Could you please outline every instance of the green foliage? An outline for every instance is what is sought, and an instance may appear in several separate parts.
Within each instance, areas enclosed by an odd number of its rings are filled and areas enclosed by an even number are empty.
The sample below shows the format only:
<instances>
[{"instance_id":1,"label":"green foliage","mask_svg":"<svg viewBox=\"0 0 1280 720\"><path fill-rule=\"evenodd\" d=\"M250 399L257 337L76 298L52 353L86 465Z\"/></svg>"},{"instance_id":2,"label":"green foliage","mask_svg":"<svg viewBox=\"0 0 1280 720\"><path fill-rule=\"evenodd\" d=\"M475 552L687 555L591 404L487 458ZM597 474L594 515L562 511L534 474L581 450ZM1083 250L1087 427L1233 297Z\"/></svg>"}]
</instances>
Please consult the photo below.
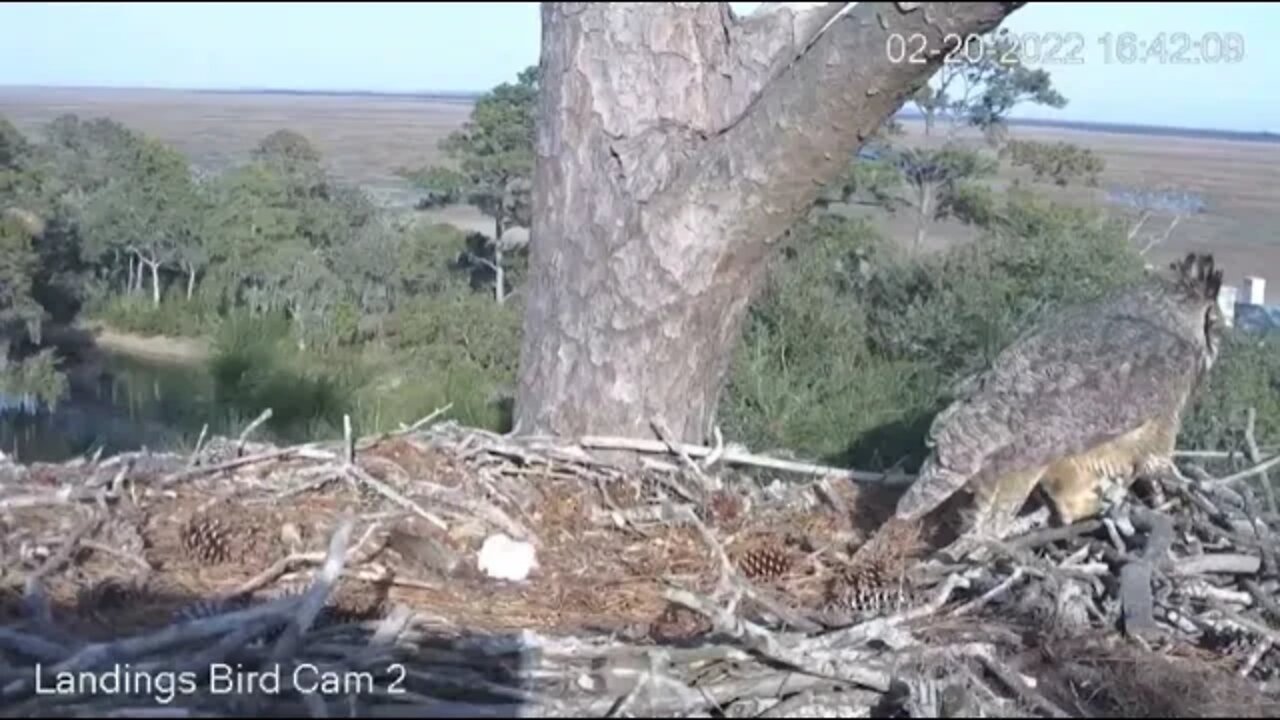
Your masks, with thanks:
<instances>
[{"instance_id":1,"label":"green foliage","mask_svg":"<svg viewBox=\"0 0 1280 720\"><path fill-rule=\"evenodd\" d=\"M999 199L990 198L991 228L975 242L927 257L904 256L864 224L826 214L796 230L783 260L753 304L720 411L727 431L758 447L784 447L829 461L875 466L922 459L924 436L934 413L944 405L953 382L984 365L1042 312L1096 297L1135 278L1144 266L1118 225L1106 223L1093 213L1040 201L1024 191L1014 191Z\"/></svg>"},{"instance_id":2,"label":"green foliage","mask_svg":"<svg viewBox=\"0 0 1280 720\"><path fill-rule=\"evenodd\" d=\"M17 168L23 160L30 152L31 148L30 144L17 128L6 118L0 115L0 170L4 170Z\"/></svg>"},{"instance_id":3,"label":"green foliage","mask_svg":"<svg viewBox=\"0 0 1280 720\"><path fill-rule=\"evenodd\" d=\"M886 151L887 158L899 171L909 190L906 196L894 199L889 205L906 205L913 208L917 217L917 227L914 248L918 250L922 246L930 222L954 216L964 221L979 223L991 221L991 202L975 182L993 175L997 168L996 162L982 153L949 143L941 148L897 148Z\"/></svg>"},{"instance_id":4,"label":"green foliage","mask_svg":"<svg viewBox=\"0 0 1280 720\"><path fill-rule=\"evenodd\" d=\"M913 96L912 101L926 118L926 132L931 131L938 116L948 117L952 122L952 132L963 124L983 129L992 138L1001 138L1005 119L1012 108L1027 102L1054 108L1065 108L1067 100L1053 86L1049 73L1043 69L1030 69L1022 62L1017 41L1010 34L1006 27L982 37L969 36L935 75L936 86L922 85Z\"/></svg>"},{"instance_id":5,"label":"green foliage","mask_svg":"<svg viewBox=\"0 0 1280 720\"><path fill-rule=\"evenodd\" d=\"M281 129L270 134L261 141L252 152L251 157L287 177L295 177L318 176L321 171L322 154L306 137L295 131L287 129Z\"/></svg>"},{"instance_id":6,"label":"green foliage","mask_svg":"<svg viewBox=\"0 0 1280 720\"><path fill-rule=\"evenodd\" d=\"M1008 142L1001 150L1001 156L1007 158L1012 166L1030 168L1036 180L1052 180L1056 185L1065 187L1074 181L1083 181L1087 186L1094 187L1098 186L1099 176L1105 168L1105 163L1101 157L1089 149L1065 142L1047 143L1035 141L1015 141Z\"/></svg>"},{"instance_id":7,"label":"green foliage","mask_svg":"<svg viewBox=\"0 0 1280 720\"><path fill-rule=\"evenodd\" d=\"M898 194L905 178L897 165L891 159L860 159L856 158L835 182L825 188L814 205L824 209L835 203L856 203L878 206L892 214L906 203Z\"/></svg>"},{"instance_id":8,"label":"green foliage","mask_svg":"<svg viewBox=\"0 0 1280 720\"><path fill-rule=\"evenodd\" d=\"M461 200L476 207L496 221L499 237L503 230L512 226L528 227L529 221L529 197L533 167L534 110L538 89L537 66L521 71L516 83L503 83L478 99L467 122L440 142L440 149L457 165L457 169L430 167L402 173L429 193L437 202Z\"/></svg>"},{"instance_id":9,"label":"green foliage","mask_svg":"<svg viewBox=\"0 0 1280 720\"><path fill-rule=\"evenodd\" d=\"M31 295L32 281L37 268L38 256L33 247L32 239L25 226L13 219L0 216L0 337L31 336L38 341L43 312Z\"/></svg>"},{"instance_id":10,"label":"green foliage","mask_svg":"<svg viewBox=\"0 0 1280 720\"><path fill-rule=\"evenodd\" d=\"M185 157L176 151L154 140L143 138L121 154L118 175L91 196L81 217L80 225L90 256L97 258L131 256L149 269L153 303L159 305L162 293L159 274L160 267L174 263L181 255L181 250L192 245L200 235L203 218L197 190Z\"/></svg>"},{"instance_id":11,"label":"green foliage","mask_svg":"<svg viewBox=\"0 0 1280 720\"><path fill-rule=\"evenodd\" d=\"M1243 435L1249 408L1255 408L1255 433L1257 442L1264 447L1280 443L1280 339L1273 335L1261 337L1245 334L1237 330L1227 334L1217 362L1211 372L1206 385L1193 399L1183 423L1180 439L1181 446L1206 449L1246 451Z\"/></svg>"},{"instance_id":12,"label":"green foliage","mask_svg":"<svg viewBox=\"0 0 1280 720\"><path fill-rule=\"evenodd\" d=\"M529 227L531 223L534 126L534 114L538 88L538 67L532 66L519 73L516 83L503 83L478 99L465 125L441 141L440 148L458 168L429 167L400 173L426 193L419 207L430 207L464 201L494 220L494 232L483 247L471 249L464 259L472 263L491 267L498 303L505 299L510 278L504 278L501 288L496 286L499 273L505 271L507 261L504 255L511 250L503 237L511 227Z\"/></svg>"},{"instance_id":13,"label":"green foliage","mask_svg":"<svg viewBox=\"0 0 1280 720\"><path fill-rule=\"evenodd\" d=\"M413 170L399 169L398 174L424 193L418 204L418 209L430 209L460 202L464 199L468 184L467 177L455 169L438 166L429 166Z\"/></svg>"},{"instance_id":14,"label":"green foliage","mask_svg":"<svg viewBox=\"0 0 1280 720\"><path fill-rule=\"evenodd\" d=\"M268 426L280 436L300 440L312 426L334 423L340 426L341 417L350 400L351 383L347 365L330 356L322 366L313 365L306 356L296 351L296 337L287 318L279 314L257 315L236 313L223 322L215 336L210 368L218 404L250 419L268 407L273 411Z\"/></svg>"},{"instance_id":15,"label":"green foliage","mask_svg":"<svg viewBox=\"0 0 1280 720\"><path fill-rule=\"evenodd\" d=\"M759 448L786 449L836 462L846 461L855 441L884 427L917 423L934 398L929 370L920 363L879 358L868 345L869 327L864 307L857 300L857 290L877 263L884 262L891 250L867 223L825 214L797 229L779 265L774 268L759 297L752 304L742 342L736 351L719 413L728 435ZM907 448L897 437L880 444L879 452L867 451L858 461L893 463Z\"/></svg>"},{"instance_id":16,"label":"green foliage","mask_svg":"<svg viewBox=\"0 0 1280 720\"><path fill-rule=\"evenodd\" d=\"M56 409L68 389L68 380L58 366L58 359L53 348L45 348L37 352L19 359L10 359L0 355L0 398L21 398L25 396L31 396L48 409Z\"/></svg>"},{"instance_id":17,"label":"green foliage","mask_svg":"<svg viewBox=\"0 0 1280 720\"><path fill-rule=\"evenodd\" d=\"M207 296L197 295L189 301L176 286L168 292L166 300L157 306L150 299L137 295L111 295L103 299L100 306L92 308L94 316L116 330L148 336L183 337L203 337L215 331L220 321L216 305Z\"/></svg>"},{"instance_id":18,"label":"green foliage","mask_svg":"<svg viewBox=\"0 0 1280 720\"><path fill-rule=\"evenodd\" d=\"M1096 213L1044 201L1024 191L1013 190L1006 197L996 226L973 243L959 246L943 254L889 266L866 285L866 298L871 309L874 347L891 358L926 358L932 366L950 376L968 372L992 358L1024 325L1041 313L1064 304L1093 299L1137 277L1144 265L1117 225L1103 222Z\"/></svg>"}]
</instances>

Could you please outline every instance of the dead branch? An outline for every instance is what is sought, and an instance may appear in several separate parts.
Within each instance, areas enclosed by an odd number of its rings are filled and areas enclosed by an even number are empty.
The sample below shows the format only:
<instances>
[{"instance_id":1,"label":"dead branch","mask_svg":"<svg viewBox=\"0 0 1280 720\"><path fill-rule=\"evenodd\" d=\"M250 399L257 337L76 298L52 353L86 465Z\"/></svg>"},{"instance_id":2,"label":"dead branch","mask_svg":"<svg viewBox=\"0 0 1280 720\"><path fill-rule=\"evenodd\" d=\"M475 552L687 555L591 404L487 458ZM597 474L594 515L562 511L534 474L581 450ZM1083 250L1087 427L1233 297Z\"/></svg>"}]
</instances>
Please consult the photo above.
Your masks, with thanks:
<instances>
[{"instance_id":1,"label":"dead branch","mask_svg":"<svg viewBox=\"0 0 1280 720\"><path fill-rule=\"evenodd\" d=\"M720 457L721 462L762 468L807 475L847 479L859 482L895 485L909 484L915 477L905 474L894 476L785 460L743 452L728 447ZM714 449L703 446L680 443L675 443L671 446L664 442L627 438L596 436L584 436L578 442L583 448L606 450L621 450L644 453L667 454L672 452L673 447L690 458L704 458L712 455Z\"/></svg>"},{"instance_id":2,"label":"dead branch","mask_svg":"<svg viewBox=\"0 0 1280 720\"><path fill-rule=\"evenodd\" d=\"M1257 464L1262 460L1256 437L1256 408L1251 406L1247 411L1244 437L1250 462ZM1268 510L1272 513L1280 512L1280 505L1277 501L1276 493L1271 481L1269 474L1265 469L1259 472L1261 482L1268 505Z\"/></svg>"},{"instance_id":3,"label":"dead branch","mask_svg":"<svg viewBox=\"0 0 1280 720\"><path fill-rule=\"evenodd\" d=\"M236 449L238 456L243 450L243 448L248 438L256 429L269 420L273 416L273 412L271 408L267 408L257 417L242 431L237 440Z\"/></svg>"},{"instance_id":4,"label":"dead branch","mask_svg":"<svg viewBox=\"0 0 1280 720\"><path fill-rule=\"evenodd\" d=\"M1140 559L1129 562L1121 570L1121 599L1125 633L1138 635L1155 631L1157 626L1154 619L1151 581L1155 570L1162 565L1174 539L1173 524L1169 517L1135 506L1133 513L1137 525L1145 527L1148 531L1147 546Z\"/></svg>"}]
</instances>

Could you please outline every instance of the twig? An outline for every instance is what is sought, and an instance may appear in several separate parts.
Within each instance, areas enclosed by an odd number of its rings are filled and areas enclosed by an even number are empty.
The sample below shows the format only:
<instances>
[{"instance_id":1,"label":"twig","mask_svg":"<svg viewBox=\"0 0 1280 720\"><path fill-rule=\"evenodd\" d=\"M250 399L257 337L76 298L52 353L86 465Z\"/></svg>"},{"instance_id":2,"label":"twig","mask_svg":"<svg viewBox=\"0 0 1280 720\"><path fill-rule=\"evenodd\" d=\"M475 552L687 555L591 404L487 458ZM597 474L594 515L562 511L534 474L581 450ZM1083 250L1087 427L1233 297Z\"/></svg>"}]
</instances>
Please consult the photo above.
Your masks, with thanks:
<instances>
[{"instance_id":1,"label":"twig","mask_svg":"<svg viewBox=\"0 0 1280 720\"><path fill-rule=\"evenodd\" d=\"M325 603L345 564L346 552L354 526L354 517L348 513L340 522L330 541L326 559L311 586L304 595L295 617L277 643L272 654L272 660L279 662L293 655L302 637L309 629Z\"/></svg>"},{"instance_id":2,"label":"twig","mask_svg":"<svg viewBox=\"0 0 1280 720\"><path fill-rule=\"evenodd\" d=\"M881 474L785 460L733 450L725 449L721 461L732 464L759 467L800 474L846 478L857 482L880 483L895 485L907 484L913 480L913 476L904 474L896 477ZM665 442L628 438L597 436L584 436L577 442L585 448L608 450L623 450L642 453L669 454L672 450ZM713 448L676 442L676 447L690 458L701 458L711 455Z\"/></svg>"},{"instance_id":3,"label":"twig","mask_svg":"<svg viewBox=\"0 0 1280 720\"><path fill-rule=\"evenodd\" d=\"M51 556L37 569L28 576L28 583L41 581L48 575L57 570L68 561L83 537L94 529L100 522L100 518L95 514L82 522L61 545L57 553Z\"/></svg>"},{"instance_id":4,"label":"twig","mask_svg":"<svg viewBox=\"0 0 1280 720\"><path fill-rule=\"evenodd\" d=\"M661 419L656 417L651 420L651 426L664 444L668 447L669 451L678 456L684 466L690 470L695 478L699 481L702 499L705 500L713 490L709 479L698 464L675 442L669 429Z\"/></svg>"},{"instance_id":5,"label":"twig","mask_svg":"<svg viewBox=\"0 0 1280 720\"><path fill-rule=\"evenodd\" d=\"M703 459L702 466L705 471L709 471L719 462L723 455L725 448L723 433L717 424L713 429L713 437L716 443L711 452Z\"/></svg>"},{"instance_id":6,"label":"twig","mask_svg":"<svg viewBox=\"0 0 1280 720\"><path fill-rule=\"evenodd\" d=\"M1070 715L1029 686L1012 670L997 660L988 652L975 652L971 654L981 661L987 670L997 677L1000 681L1014 691L1026 702L1056 718L1068 718Z\"/></svg>"},{"instance_id":7,"label":"twig","mask_svg":"<svg viewBox=\"0 0 1280 720\"><path fill-rule=\"evenodd\" d=\"M1069 540L1092 533L1103 526L1103 522L1099 520L1089 520L1062 527L1049 528L1033 531L1007 541L1010 547L1018 549L1031 549L1063 540Z\"/></svg>"},{"instance_id":8,"label":"twig","mask_svg":"<svg viewBox=\"0 0 1280 720\"><path fill-rule=\"evenodd\" d=\"M385 484L377 480L357 466L353 465L346 468L346 472L356 480L365 484L399 505L413 512L434 525L439 529L447 531L449 526L439 517L428 512L416 503L410 500Z\"/></svg>"},{"instance_id":9,"label":"twig","mask_svg":"<svg viewBox=\"0 0 1280 720\"><path fill-rule=\"evenodd\" d=\"M186 470L168 475L161 479L160 486L165 487L197 477L234 469L248 465L279 459L295 454L302 455L316 452L318 448L316 444L307 444L299 446L279 449L248 456L241 457L214 465Z\"/></svg>"},{"instance_id":10,"label":"twig","mask_svg":"<svg viewBox=\"0 0 1280 720\"><path fill-rule=\"evenodd\" d=\"M1251 575L1257 573L1261 566L1261 559L1256 556L1236 553L1209 553L1179 560L1171 569L1173 574L1185 576L1203 574L1222 574Z\"/></svg>"},{"instance_id":11,"label":"twig","mask_svg":"<svg viewBox=\"0 0 1280 720\"><path fill-rule=\"evenodd\" d=\"M278 560L262 571L228 591L221 593L221 597L228 599L246 595L268 585L286 574L296 565L310 562L315 563L322 562L327 556L317 552L311 553L293 553Z\"/></svg>"},{"instance_id":12,"label":"twig","mask_svg":"<svg viewBox=\"0 0 1280 720\"><path fill-rule=\"evenodd\" d=\"M48 638L28 635L11 628L0 627L0 647L15 651L38 661L48 663L56 662L66 657L68 649Z\"/></svg>"},{"instance_id":13,"label":"twig","mask_svg":"<svg viewBox=\"0 0 1280 720\"><path fill-rule=\"evenodd\" d=\"M709 599L702 598L689 591L676 588L667 588L664 592L665 599L699 613L711 621L716 632L738 639L748 640L749 645L758 649L762 649L772 657L777 650L777 641L769 631L753 623L735 616Z\"/></svg>"},{"instance_id":14,"label":"twig","mask_svg":"<svg viewBox=\"0 0 1280 720\"><path fill-rule=\"evenodd\" d=\"M396 431L383 432L373 436L359 439L355 444L357 450L366 450L390 438L409 435L428 425L453 408L453 403L450 402L407 426L401 423Z\"/></svg>"},{"instance_id":15,"label":"twig","mask_svg":"<svg viewBox=\"0 0 1280 720\"><path fill-rule=\"evenodd\" d=\"M194 467L200 453L203 448L204 441L209 427L207 423L204 423L196 444L188 460L187 465L188 468Z\"/></svg>"},{"instance_id":16,"label":"twig","mask_svg":"<svg viewBox=\"0 0 1280 720\"><path fill-rule=\"evenodd\" d=\"M1245 433L1244 437L1250 462L1257 464L1261 461L1261 455L1256 438L1256 408L1251 406L1247 409ZM1271 513L1280 512L1280 505L1278 505L1275 490L1271 483L1269 473L1263 469L1259 474L1262 487L1267 501L1268 509Z\"/></svg>"},{"instance_id":17,"label":"twig","mask_svg":"<svg viewBox=\"0 0 1280 720\"><path fill-rule=\"evenodd\" d=\"M604 717L618 717L628 710L641 691L648 689L652 676L651 672L647 671L641 673L639 679L632 688L619 699Z\"/></svg>"},{"instance_id":18,"label":"twig","mask_svg":"<svg viewBox=\"0 0 1280 720\"><path fill-rule=\"evenodd\" d=\"M1280 603L1278 603L1255 581L1251 579L1242 579L1241 584L1253 597L1259 606L1265 611L1270 614L1274 622L1280 622Z\"/></svg>"},{"instance_id":19,"label":"twig","mask_svg":"<svg viewBox=\"0 0 1280 720\"><path fill-rule=\"evenodd\" d=\"M695 527L716 558L719 569L719 581L717 587L717 594L725 591L735 582L737 574L735 567L722 545L710 530L697 516L690 507L686 506L681 509L682 519Z\"/></svg>"},{"instance_id":20,"label":"twig","mask_svg":"<svg viewBox=\"0 0 1280 720\"><path fill-rule=\"evenodd\" d=\"M622 508L618 506L608 490L606 480L602 477L596 477L596 485L607 507L609 515L617 526L629 529L647 539L652 537L648 532L634 523L628 520Z\"/></svg>"},{"instance_id":21,"label":"twig","mask_svg":"<svg viewBox=\"0 0 1280 720\"><path fill-rule=\"evenodd\" d=\"M979 597L955 609L949 615L956 617L980 610L1005 592L1025 576L1025 570L1019 566L1009 577Z\"/></svg>"},{"instance_id":22,"label":"twig","mask_svg":"<svg viewBox=\"0 0 1280 720\"><path fill-rule=\"evenodd\" d=\"M267 408L243 430L238 439L236 448L238 456L242 451L248 437L261 425L267 421L272 417L273 413L272 408Z\"/></svg>"},{"instance_id":23,"label":"twig","mask_svg":"<svg viewBox=\"0 0 1280 720\"><path fill-rule=\"evenodd\" d=\"M1207 486L1212 488L1223 487L1242 480L1264 473L1272 467L1280 463L1280 453L1277 453L1265 460L1257 463L1251 467L1228 476L1220 478L1215 478L1205 482Z\"/></svg>"},{"instance_id":24,"label":"twig","mask_svg":"<svg viewBox=\"0 0 1280 720\"><path fill-rule=\"evenodd\" d=\"M1153 615L1152 576L1156 568L1161 565L1172 544L1174 537L1172 521L1166 516L1140 507L1133 507L1133 514L1137 525L1146 527L1148 534L1147 546L1141 558L1128 563L1121 569L1120 590L1124 627L1126 634L1139 635L1158 629Z\"/></svg>"},{"instance_id":25,"label":"twig","mask_svg":"<svg viewBox=\"0 0 1280 720\"><path fill-rule=\"evenodd\" d=\"M1263 623L1248 617L1227 607L1220 602L1211 599L1210 601L1215 611L1223 616L1229 621L1275 643L1280 643L1280 633Z\"/></svg>"},{"instance_id":26,"label":"twig","mask_svg":"<svg viewBox=\"0 0 1280 720\"><path fill-rule=\"evenodd\" d=\"M137 566L145 572L152 572L154 569L145 559L113 547L107 544L92 540L82 539L79 543L85 547L120 559L131 563Z\"/></svg>"},{"instance_id":27,"label":"twig","mask_svg":"<svg viewBox=\"0 0 1280 720\"><path fill-rule=\"evenodd\" d=\"M1176 458L1191 458L1214 459L1231 459L1238 454L1234 451L1200 450L1177 450L1172 454Z\"/></svg>"},{"instance_id":28,"label":"twig","mask_svg":"<svg viewBox=\"0 0 1280 720\"><path fill-rule=\"evenodd\" d=\"M103 665L125 662L134 658L158 652L173 646L198 642L236 629L256 619L275 616L288 617L300 601L297 597L286 597L245 610L222 614L211 617L170 626L155 633L108 643L96 643L89 645L46 671L51 674L62 672L79 672ZM4 696L19 695L29 681L25 678L5 687Z\"/></svg>"},{"instance_id":29,"label":"twig","mask_svg":"<svg viewBox=\"0 0 1280 720\"><path fill-rule=\"evenodd\" d=\"M1263 638L1250 654L1245 662L1238 672L1241 677L1248 677L1253 671L1266 653L1274 646L1274 642L1268 638Z\"/></svg>"}]
</instances>

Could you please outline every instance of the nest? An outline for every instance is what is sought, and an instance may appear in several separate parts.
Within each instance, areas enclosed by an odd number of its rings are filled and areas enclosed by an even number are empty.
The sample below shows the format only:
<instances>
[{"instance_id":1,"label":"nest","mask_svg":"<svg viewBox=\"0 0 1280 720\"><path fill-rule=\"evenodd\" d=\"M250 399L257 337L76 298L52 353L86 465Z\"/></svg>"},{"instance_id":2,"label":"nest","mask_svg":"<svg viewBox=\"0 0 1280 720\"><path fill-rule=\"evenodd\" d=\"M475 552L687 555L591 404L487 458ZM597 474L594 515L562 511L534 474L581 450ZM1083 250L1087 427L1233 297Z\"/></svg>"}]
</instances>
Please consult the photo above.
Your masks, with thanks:
<instances>
[{"instance_id":1,"label":"nest","mask_svg":"<svg viewBox=\"0 0 1280 720\"><path fill-rule=\"evenodd\" d=\"M1065 528L1035 529L987 548L985 560L947 561L922 526L883 526L903 479L833 470L729 451L644 441L514 439L443 423L421 423L388 436L280 448L220 438L191 456L133 453L55 465L0 465L0 699L6 716L108 715L129 712L262 716L767 715L1275 716L1280 612L1274 536L1237 478L1163 481L1167 499L1127 503L1104 518ZM534 546L537 566L524 581L494 579L480 570L476 553L495 533ZM635 462L604 462L589 450L627 450Z\"/></svg>"}]
</instances>

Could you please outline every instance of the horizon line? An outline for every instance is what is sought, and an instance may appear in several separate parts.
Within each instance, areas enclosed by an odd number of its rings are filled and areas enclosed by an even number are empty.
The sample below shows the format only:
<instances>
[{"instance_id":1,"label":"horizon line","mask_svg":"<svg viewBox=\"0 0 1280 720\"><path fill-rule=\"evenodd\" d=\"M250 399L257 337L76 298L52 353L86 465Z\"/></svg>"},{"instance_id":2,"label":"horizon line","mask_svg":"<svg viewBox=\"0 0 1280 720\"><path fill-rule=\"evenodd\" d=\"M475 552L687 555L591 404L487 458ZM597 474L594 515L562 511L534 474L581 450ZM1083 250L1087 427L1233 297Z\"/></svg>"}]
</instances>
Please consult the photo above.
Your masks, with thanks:
<instances>
[{"instance_id":1,"label":"horizon line","mask_svg":"<svg viewBox=\"0 0 1280 720\"><path fill-rule=\"evenodd\" d=\"M117 85L72 85L6 84L0 83L0 90L106 91L181 92L216 94L236 94L312 96L409 98L431 100L474 100L484 95L489 90L389 90L265 87L196 87ZM1146 131L1161 134L1213 134L1241 139L1280 142L1280 133L1269 130L1242 130L1225 128L1151 124L1137 121L1108 121L1064 118L1027 118L1011 117L1006 120L1009 125L1015 125L1086 129L1120 132ZM909 110L905 106L893 115L895 119L920 120L924 115L917 110Z\"/></svg>"}]
</instances>

